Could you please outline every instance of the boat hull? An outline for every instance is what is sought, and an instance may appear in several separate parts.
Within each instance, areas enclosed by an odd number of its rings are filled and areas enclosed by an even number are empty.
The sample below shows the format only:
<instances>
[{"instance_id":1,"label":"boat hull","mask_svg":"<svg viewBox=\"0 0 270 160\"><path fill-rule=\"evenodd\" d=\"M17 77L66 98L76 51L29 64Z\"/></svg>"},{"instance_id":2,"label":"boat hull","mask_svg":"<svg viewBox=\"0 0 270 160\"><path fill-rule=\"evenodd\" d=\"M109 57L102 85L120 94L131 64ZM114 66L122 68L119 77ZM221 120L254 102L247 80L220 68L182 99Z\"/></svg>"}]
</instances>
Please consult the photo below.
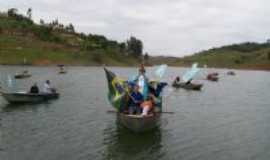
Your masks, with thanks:
<instances>
[{"instance_id":1,"label":"boat hull","mask_svg":"<svg viewBox=\"0 0 270 160\"><path fill-rule=\"evenodd\" d=\"M232 76L237 75L234 73L236 72L231 71L227 72L227 75L231 75Z\"/></svg>"},{"instance_id":2,"label":"boat hull","mask_svg":"<svg viewBox=\"0 0 270 160\"><path fill-rule=\"evenodd\" d=\"M62 74L66 74L68 72L66 71L60 71L57 73Z\"/></svg>"},{"instance_id":3,"label":"boat hull","mask_svg":"<svg viewBox=\"0 0 270 160\"><path fill-rule=\"evenodd\" d=\"M144 132L152 130L156 128L160 125L160 117L161 117L160 113L153 114L145 116L137 115L132 115L120 113L118 113L118 119L123 126L128 129L134 132Z\"/></svg>"},{"instance_id":4,"label":"boat hull","mask_svg":"<svg viewBox=\"0 0 270 160\"><path fill-rule=\"evenodd\" d=\"M201 84L191 84L193 83L188 84L182 83L178 83L180 84L173 84L172 86L176 88L183 88L189 90L201 90L201 89L203 85Z\"/></svg>"},{"instance_id":5,"label":"boat hull","mask_svg":"<svg viewBox=\"0 0 270 160\"><path fill-rule=\"evenodd\" d=\"M216 82L220 79L219 78L215 76L213 77L207 77L207 80Z\"/></svg>"},{"instance_id":6,"label":"boat hull","mask_svg":"<svg viewBox=\"0 0 270 160\"><path fill-rule=\"evenodd\" d=\"M15 75L14 78L16 79L20 79L32 77L31 76L30 74L17 74L19 75Z\"/></svg>"},{"instance_id":7,"label":"boat hull","mask_svg":"<svg viewBox=\"0 0 270 160\"><path fill-rule=\"evenodd\" d=\"M55 99L59 98L59 93L45 94L46 93L38 94L22 93L2 93L2 96L10 103L36 103L46 101L46 100Z\"/></svg>"}]
</instances>

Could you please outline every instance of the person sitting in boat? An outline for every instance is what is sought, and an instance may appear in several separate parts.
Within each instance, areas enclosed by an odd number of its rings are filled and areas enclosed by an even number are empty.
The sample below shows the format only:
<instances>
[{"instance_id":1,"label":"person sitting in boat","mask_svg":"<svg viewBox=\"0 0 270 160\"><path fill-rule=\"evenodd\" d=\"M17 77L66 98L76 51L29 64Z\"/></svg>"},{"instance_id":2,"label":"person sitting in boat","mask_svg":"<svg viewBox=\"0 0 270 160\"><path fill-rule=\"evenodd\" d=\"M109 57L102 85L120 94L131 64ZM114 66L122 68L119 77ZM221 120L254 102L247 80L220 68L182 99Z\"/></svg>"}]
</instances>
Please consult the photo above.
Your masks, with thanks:
<instances>
[{"instance_id":1,"label":"person sitting in boat","mask_svg":"<svg viewBox=\"0 0 270 160\"><path fill-rule=\"evenodd\" d=\"M142 108L142 112L141 115L143 116L147 116L152 110L153 112L155 101L155 96L152 94L150 94L145 101L141 103L140 107Z\"/></svg>"},{"instance_id":2,"label":"person sitting in boat","mask_svg":"<svg viewBox=\"0 0 270 160\"><path fill-rule=\"evenodd\" d=\"M140 105L143 101L143 96L139 91L139 86L137 85L135 85L133 91L130 95L130 100L128 106L129 104L129 114L136 114L141 113L141 110Z\"/></svg>"},{"instance_id":3,"label":"person sitting in boat","mask_svg":"<svg viewBox=\"0 0 270 160\"><path fill-rule=\"evenodd\" d=\"M52 88L49 80L46 80L45 84L44 82L43 92L46 93L55 93L56 91L53 87Z\"/></svg>"},{"instance_id":4,"label":"person sitting in boat","mask_svg":"<svg viewBox=\"0 0 270 160\"><path fill-rule=\"evenodd\" d=\"M35 84L32 86L31 85L30 92L30 93L34 94L38 94L39 93L39 89L37 85L37 83L33 83Z\"/></svg>"},{"instance_id":5,"label":"person sitting in boat","mask_svg":"<svg viewBox=\"0 0 270 160\"><path fill-rule=\"evenodd\" d=\"M191 81L194 79L191 79L187 81L186 84L187 85L191 84Z\"/></svg>"},{"instance_id":6,"label":"person sitting in boat","mask_svg":"<svg viewBox=\"0 0 270 160\"><path fill-rule=\"evenodd\" d=\"M149 92L149 94L153 94L155 97L159 97L164 87L168 85L166 82L161 82L151 81L149 84L148 88Z\"/></svg>"},{"instance_id":7,"label":"person sitting in boat","mask_svg":"<svg viewBox=\"0 0 270 160\"><path fill-rule=\"evenodd\" d=\"M180 83L180 77L178 75L174 81L173 80L173 85L179 85Z\"/></svg>"},{"instance_id":8,"label":"person sitting in boat","mask_svg":"<svg viewBox=\"0 0 270 160\"><path fill-rule=\"evenodd\" d=\"M133 91L133 89L136 84L133 82L127 82L128 89L127 93L125 91L125 94L121 100L120 103L120 107L119 109L120 113L127 113L128 115L129 111L130 98L129 94L126 94L128 93L132 93Z\"/></svg>"}]
</instances>

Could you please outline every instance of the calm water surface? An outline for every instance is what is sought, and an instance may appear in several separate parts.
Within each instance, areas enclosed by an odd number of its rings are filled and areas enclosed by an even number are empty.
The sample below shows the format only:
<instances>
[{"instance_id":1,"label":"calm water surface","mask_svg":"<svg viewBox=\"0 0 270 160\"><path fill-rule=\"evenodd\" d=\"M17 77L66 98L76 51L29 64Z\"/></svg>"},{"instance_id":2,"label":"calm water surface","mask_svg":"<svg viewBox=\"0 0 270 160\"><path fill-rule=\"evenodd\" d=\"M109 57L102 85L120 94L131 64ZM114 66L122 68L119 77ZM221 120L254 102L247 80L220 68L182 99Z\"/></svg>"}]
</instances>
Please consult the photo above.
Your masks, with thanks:
<instances>
[{"instance_id":1,"label":"calm water surface","mask_svg":"<svg viewBox=\"0 0 270 160\"><path fill-rule=\"evenodd\" d=\"M37 105L10 105L0 96L0 160L58 160L62 159L69 160L85 160L89 159L108 160L144 159L151 160L218 160L254 160L270 160L270 73L261 71L236 71L237 76L225 76L225 70L217 70L221 75L221 79L218 83L198 80L205 84L201 92L165 89L164 110L176 112L172 115L163 114L161 127L151 132L142 134L134 134L123 128L117 123L115 114L107 113L111 108L106 98L107 86L103 69L96 67L68 67L68 75L58 75L55 67L28 67L33 76L29 79L16 81L16 88L20 90L27 89L34 82L42 83L46 79L50 79L53 85L57 87L61 95L60 99ZM8 73L15 73L21 70L21 67L0 66L1 79L3 80ZM169 68L164 80L171 82L175 75L183 73L186 69L176 68ZM111 68L114 72L125 77L137 72L135 68Z\"/></svg>"}]
</instances>

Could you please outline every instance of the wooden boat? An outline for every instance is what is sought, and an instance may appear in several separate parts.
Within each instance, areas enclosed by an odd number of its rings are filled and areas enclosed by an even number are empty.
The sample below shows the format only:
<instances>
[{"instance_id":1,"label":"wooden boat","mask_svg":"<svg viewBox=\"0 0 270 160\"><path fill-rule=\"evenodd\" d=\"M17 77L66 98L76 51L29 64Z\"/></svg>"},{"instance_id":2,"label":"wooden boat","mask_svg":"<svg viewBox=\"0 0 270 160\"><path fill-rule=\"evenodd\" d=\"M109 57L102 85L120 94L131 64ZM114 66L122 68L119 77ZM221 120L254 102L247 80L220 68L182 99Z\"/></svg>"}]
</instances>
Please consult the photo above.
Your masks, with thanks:
<instances>
[{"instance_id":1,"label":"wooden boat","mask_svg":"<svg viewBox=\"0 0 270 160\"><path fill-rule=\"evenodd\" d=\"M215 81L216 83L219 79L219 77L217 76L212 75L208 75L206 79L210 81Z\"/></svg>"},{"instance_id":2,"label":"wooden boat","mask_svg":"<svg viewBox=\"0 0 270 160\"><path fill-rule=\"evenodd\" d=\"M191 83L187 84L185 83L181 83L175 84L175 83L171 85L175 88L183 88L189 90L201 90L201 89L203 86L203 84L195 84Z\"/></svg>"},{"instance_id":3,"label":"wooden boat","mask_svg":"<svg viewBox=\"0 0 270 160\"><path fill-rule=\"evenodd\" d=\"M124 113L120 113L119 110L120 106L123 102L125 96L119 96L123 98L117 98L117 95L126 94L123 88L127 87L123 81L119 81L114 73L104 68L108 82L109 93L108 94L108 98L113 107L117 110L118 119L120 124L126 128L134 132L143 132L151 130L159 126L160 124L160 120L162 108L162 97L156 97L159 99L160 103L156 104L154 113L152 113L146 116L138 115L132 115Z\"/></svg>"},{"instance_id":4,"label":"wooden boat","mask_svg":"<svg viewBox=\"0 0 270 160\"><path fill-rule=\"evenodd\" d=\"M160 125L160 118L161 114L159 113L151 114L146 116L138 115L133 115L121 113L118 113L118 119L123 126L134 132L144 132L149 131L155 128Z\"/></svg>"},{"instance_id":5,"label":"wooden boat","mask_svg":"<svg viewBox=\"0 0 270 160\"><path fill-rule=\"evenodd\" d=\"M31 73L30 75L29 73L24 71L25 72L21 73L15 74L14 78L16 79L20 79L27 78L31 77Z\"/></svg>"},{"instance_id":6,"label":"wooden boat","mask_svg":"<svg viewBox=\"0 0 270 160\"><path fill-rule=\"evenodd\" d=\"M62 74L66 74L68 72L65 70L61 70L57 73Z\"/></svg>"},{"instance_id":7,"label":"wooden boat","mask_svg":"<svg viewBox=\"0 0 270 160\"><path fill-rule=\"evenodd\" d=\"M217 76L220 74L217 72L212 72L214 73L211 73L208 75Z\"/></svg>"},{"instance_id":8,"label":"wooden boat","mask_svg":"<svg viewBox=\"0 0 270 160\"><path fill-rule=\"evenodd\" d=\"M60 67L58 68L60 69L58 73L61 74L66 74L67 72L67 71L64 66L63 64L60 64L56 66Z\"/></svg>"},{"instance_id":9,"label":"wooden boat","mask_svg":"<svg viewBox=\"0 0 270 160\"><path fill-rule=\"evenodd\" d=\"M232 76L236 75L235 72L231 71L229 71L228 70L227 75L232 75Z\"/></svg>"},{"instance_id":10,"label":"wooden boat","mask_svg":"<svg viewBox=\"0 0 270 160\"><path fill-rule=\"evenodd\" d=\"M59 98L59 93L42 93L36 94L25 92L1 92L2 96L10 103L36 103L41 102L52 99L56 99Z\"/></svg>"}]
</instances>

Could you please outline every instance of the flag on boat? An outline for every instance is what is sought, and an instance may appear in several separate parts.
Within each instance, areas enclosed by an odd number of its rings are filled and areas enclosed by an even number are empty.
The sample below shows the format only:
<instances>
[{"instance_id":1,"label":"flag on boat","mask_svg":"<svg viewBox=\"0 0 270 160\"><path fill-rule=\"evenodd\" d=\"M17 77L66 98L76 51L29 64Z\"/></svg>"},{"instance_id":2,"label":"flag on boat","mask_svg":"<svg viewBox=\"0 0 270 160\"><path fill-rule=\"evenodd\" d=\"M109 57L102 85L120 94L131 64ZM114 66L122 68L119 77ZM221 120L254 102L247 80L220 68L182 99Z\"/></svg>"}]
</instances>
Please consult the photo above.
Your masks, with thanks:
<instances>
[{"instance_id":1,"label":"flag on boat","mask_svg":"<svg viewBox=\"0 0 270 160\"><path fill-rule=\"evenodd\" d=\"M168 66L165 64L161 64L163 65L158 66L156 70L155 71L155 76L159 78L160 79L163 77Z\"/></svg>"},{"instance_id":2,"label":"flag on boat","mask_svg":"<svg viewBox=\"0 0 270 160\"><path fill-rule=\"evenodd\" d=\"M121 80L117 78L117 76L112 72L105 68L104 68L107 80L109 90L108 93L108 98L110 102L117 110L120 109L121 101L122 101L122 97L125 96L126 92L125 93L124 81Z\"/></svg>"},{"instance_id":3,"label":"flag on boat","mask_svg":"<svg viewBox=\"0 0 270 160\"><path fill-rule=\"evenodd\" d=\"M192 68L190 70L186 71L182 78L184 82L187 82L194 78L196 75L196 74L201 70L197 68L198 64L199 63L194 63L192 66Z\"/></svg>"}]
</instances>

